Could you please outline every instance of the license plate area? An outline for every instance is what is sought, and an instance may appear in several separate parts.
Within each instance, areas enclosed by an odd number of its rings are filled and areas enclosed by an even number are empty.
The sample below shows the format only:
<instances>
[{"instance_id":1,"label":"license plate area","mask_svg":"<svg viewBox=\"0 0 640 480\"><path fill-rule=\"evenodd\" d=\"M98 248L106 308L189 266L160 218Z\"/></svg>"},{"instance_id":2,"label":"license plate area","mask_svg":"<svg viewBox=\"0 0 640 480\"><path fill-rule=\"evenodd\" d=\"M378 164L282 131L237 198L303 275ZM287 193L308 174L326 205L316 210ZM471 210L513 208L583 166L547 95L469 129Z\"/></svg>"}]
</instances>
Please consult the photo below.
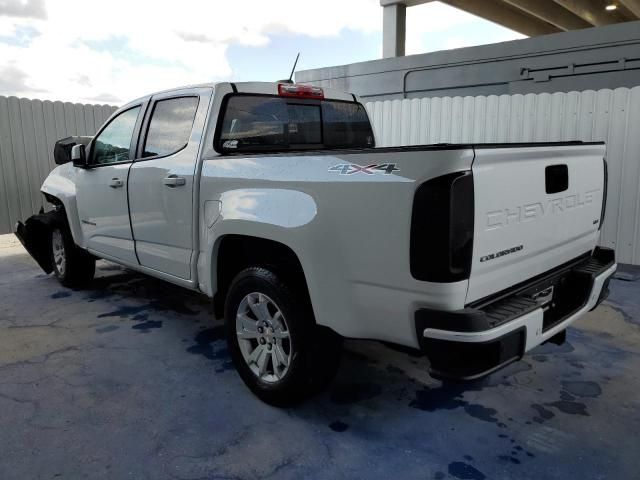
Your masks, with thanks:
<instances>
[{"instance_id":1,"label":"license plate area","mask_svg":"<svg viewBox=\"0 0 640 480\"><path fill-rule=\"evenodd\" d=\"M548 279L524 291L521 295L529 300L534 302L544 311L543 326L543 332L547 331L565 319L586 304L591 287L591 277L579 271L569 270L558 276Z\"/></svg>"},{"instance_id":2,"label":"license plate area","mask_svg":"<svg viewBox=\"0 0 640 480\"><path fill-rule=\"evenodd\" d=\"M591 276L575 271L570 271L565 275L557 279L552 286L552 296L544 306L543 333L564 320L584 306L587 302L591 290L592 280Z\"/></svg>"},{"instance_id":3,"label":"license plate area","mask_svg":"<svg viewBox=\"0 0 640 480\"><path fill-rule=\"evenodd\" d=\"M546 308L552 303L555 290L555 282L548 285L544 285L528 291L524 292L522 296L536 303L540 307Z\"/></svg>"}]
</instances>

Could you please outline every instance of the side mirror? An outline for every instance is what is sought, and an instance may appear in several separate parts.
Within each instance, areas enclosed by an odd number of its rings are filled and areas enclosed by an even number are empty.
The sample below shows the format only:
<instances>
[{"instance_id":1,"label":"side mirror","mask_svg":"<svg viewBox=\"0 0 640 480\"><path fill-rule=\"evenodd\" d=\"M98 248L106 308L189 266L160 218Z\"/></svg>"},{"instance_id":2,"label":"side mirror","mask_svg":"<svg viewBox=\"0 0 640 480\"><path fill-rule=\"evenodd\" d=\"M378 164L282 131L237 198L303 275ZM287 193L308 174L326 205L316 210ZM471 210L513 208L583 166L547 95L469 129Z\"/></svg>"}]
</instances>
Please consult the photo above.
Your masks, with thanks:
<instances>
[{"instance_id":1,"label":"side mirror","mask_svg":"<svg viewBox=\"0 0 640 480\"><path fill-rule=\"evenodd\" d=\"M81 168L86 168L87 166L86 152L85 145L81 144L77 144L72 147L71 154L71 159L74 166Z\"/></svg>"},{"instance_id":2,"label":"side mirror","mask_svg":"<svg viewBox=\"0 0 640 480\"><path fill-rule=\"evenodd\" d=\"M54 160L57 165L62 165L71 162L71 149L77 144L89 145L93 138L90 136L69 136L55 142L54 149Z\"/></svg>"}]
</instances>

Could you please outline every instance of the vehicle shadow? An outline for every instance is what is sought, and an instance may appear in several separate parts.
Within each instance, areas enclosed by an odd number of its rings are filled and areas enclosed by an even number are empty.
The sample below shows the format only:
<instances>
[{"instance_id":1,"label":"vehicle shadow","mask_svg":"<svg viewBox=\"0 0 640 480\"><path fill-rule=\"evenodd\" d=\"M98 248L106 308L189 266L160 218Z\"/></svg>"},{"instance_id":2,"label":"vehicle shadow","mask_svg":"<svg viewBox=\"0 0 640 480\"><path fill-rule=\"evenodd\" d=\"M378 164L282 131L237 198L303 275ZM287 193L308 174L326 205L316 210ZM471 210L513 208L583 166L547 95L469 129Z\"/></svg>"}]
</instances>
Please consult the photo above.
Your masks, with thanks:
<instances>
[{"instance_id":1,"label":"vehicle shadow","mask_svg":"<svg viewBox=\"0 0 640 480\"><path fill-rule=\"evenodd\" d=\"M428 375L429 363L427 358L374 341L364 340L347 340L344 345L339 372L327 389L304 403L290 409L291 413L312 421L327 422L333 418L348 418L354 409L365 411L364 415L383 416L391 418L400 413L399 406L430 412L461 409L470 415L490 423L502 424L495 409L482 405L481 400L467 401L467 393L478 394L489 387L508 388L512 385L511 378L532 368L528 362L520 361L480 381L459 383L437 381ZM110 317L128 318L142 323L154 319L154 314L161 312L165 323L176 314L176 320L184 316L196 320L196 329L192 323L178 322L185 336L192 336L192 342L185 346L188 353L202 355L213 362L212 367L216 373L234 370L226 346L221 320L214 318L211 303L205 296L101 260L98 266L96 278L82 290L89 302L100 301L114 308L98 315L99 318ZM344 427L339 423L330 428L339 430ZM175 342L182 341L179 336Z\"/></svg>"},{"instance_id":2,"label":"vehicle shadow","mask_svg":"<svg viewBox=\"0 0 640 480\"><path fill-rule=\"evenodd\" d=\"M87 301L91 302L100 301L113 304L117 306L113 312L106 312L101 316L123 316L127 309L136 308L142 311L175 313L194 317L199 316L209 316L213 319L213 314L211 302L206 296L146 275L103 261L99 261L96 266L96 277L80 290L86 295ZM129 302L137 304L130 307L126 306Z\"/></svg>"},{"instance_id":3,"label":"vehicle shadow","mask_svg":"<svg viewBox=\"0 0 640 480\"><path fill-rule=\"evenodd\" d=\"M227 356L222 325L222 320L214 317L211 301L204 295L191 291L105 261L98 261L96 276L88 285L78 291L88 303L98 302L105 307L97 316L102 319L112 317L137 321L157 320L161 315L166 325L174 316L184 335L193 337L193 344L187 349L191 353L200 353L211 359L231 361ZM344 405L378 397L393 389L408 390L439 383L428 376L428 360L423 356L413 355L375 341L350 340L345 342L338 376L330 388L330 404ZM186 324L179 319L185 317L196 322L198 327L194 330L192 321Z\"/></svg>"}]
</instances>

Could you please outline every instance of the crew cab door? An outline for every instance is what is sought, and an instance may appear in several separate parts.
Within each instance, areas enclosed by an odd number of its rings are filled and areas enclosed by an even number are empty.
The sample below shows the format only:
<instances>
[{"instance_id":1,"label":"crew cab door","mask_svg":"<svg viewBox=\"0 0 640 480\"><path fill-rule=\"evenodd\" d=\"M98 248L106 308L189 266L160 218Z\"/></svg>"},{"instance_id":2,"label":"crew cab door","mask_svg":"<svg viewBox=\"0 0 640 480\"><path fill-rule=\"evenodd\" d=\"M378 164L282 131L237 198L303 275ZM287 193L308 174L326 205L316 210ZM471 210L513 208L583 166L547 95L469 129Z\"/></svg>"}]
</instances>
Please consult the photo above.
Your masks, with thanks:
<instances>
[{"instance_id":1,"label":"crew cab door","mask_svg":"<svg viewBox=\"0 0 640 480\"><path fill-rule=\"evenodd\" d=\"M129 220L129 214L127 202L127 186L128 176L135 150L137 137L141 122L144 104L139 104L125 110L112 119L101 129L92 142L88 155L87 168L77 168L76 185L76 197L81 225L86 247L102 255L133 264L137 263Z\"/></svg>"},{"instance_id":2,"label":"crew cab door","mask_svg":"<svg viewBox=\"0 0 640 480\"><path fill-rule=\"evenodd\" d=\"M129 203L131 222L137 255L140 265L177 277L188 280L192 278L191 261L194 248L194 182L199 149L212 90L208 88L175 91L154 96L143 125L135 161L130 171L129 184Z\"/></svg>"}]
</instances>

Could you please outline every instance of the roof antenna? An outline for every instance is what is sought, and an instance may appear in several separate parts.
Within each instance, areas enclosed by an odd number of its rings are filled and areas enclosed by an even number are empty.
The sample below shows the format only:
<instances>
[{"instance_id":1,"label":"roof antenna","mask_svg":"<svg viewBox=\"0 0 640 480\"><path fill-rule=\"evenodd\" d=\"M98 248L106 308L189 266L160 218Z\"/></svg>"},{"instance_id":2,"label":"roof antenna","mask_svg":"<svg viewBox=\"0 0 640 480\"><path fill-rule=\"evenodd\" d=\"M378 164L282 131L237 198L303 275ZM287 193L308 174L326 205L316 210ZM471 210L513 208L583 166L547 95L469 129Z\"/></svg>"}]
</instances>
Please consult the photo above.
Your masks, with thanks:
<instances>
[{"instance_id":1,"label":"roof antenna","mask_svg":"<svg viewBox=\"0 0 640 480\"><path fill-rule=\"evenodd\" d=\"M295 67L296 69L297 64L300 54L300 52L298 52L290 75L289 80L290 83L293 83L293 76L295 72Z\"/></svg>"},{"instance_id":2,"label":"roof antenna","mask_svg":"<svg viewBox=\"0 0 640 480\"><path fill-rule=\"evenodd\" d=\"M294 83L292 79L293 79L293 75L294 75L297 64L300 54L300 52L299 51L294 62L293 67L291 71L291 73L288 79L287 80L283 80L280 82L285 83Z\"/></svg>"}]
</instances>

